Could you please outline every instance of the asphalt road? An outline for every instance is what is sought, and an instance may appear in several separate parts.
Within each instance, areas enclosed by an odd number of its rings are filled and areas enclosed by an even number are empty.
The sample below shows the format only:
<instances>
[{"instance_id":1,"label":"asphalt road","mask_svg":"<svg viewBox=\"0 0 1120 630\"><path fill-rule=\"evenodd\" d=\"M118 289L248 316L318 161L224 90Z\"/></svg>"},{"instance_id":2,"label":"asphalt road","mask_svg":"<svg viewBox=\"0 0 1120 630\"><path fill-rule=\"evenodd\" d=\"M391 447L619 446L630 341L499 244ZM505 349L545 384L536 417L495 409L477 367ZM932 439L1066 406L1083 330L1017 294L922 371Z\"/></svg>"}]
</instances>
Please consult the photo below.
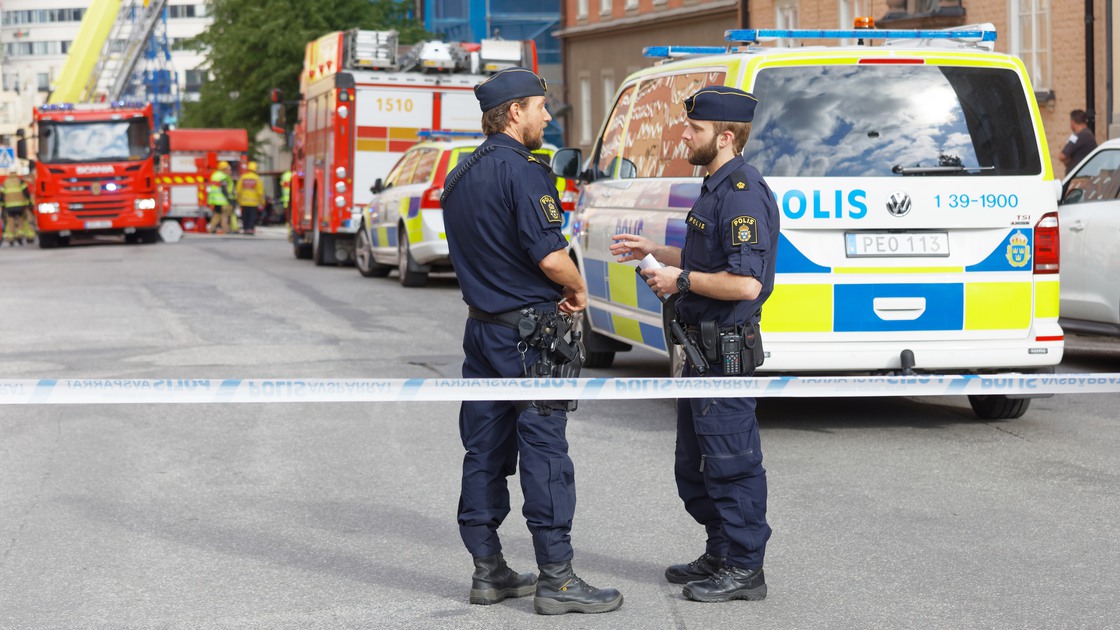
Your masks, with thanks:
<instances>
[{"instance_id":1,"label":"asphalt road","mask_svg":"<svg viewBox=\"0 0 1120 630\"><path fill-rule=\"evenodd\" d=\"M459 539L455 519L462 449L457 434L457 403L234 405L0 406L0 628L933 628L1115 627L1120 551L1115 522L1120 512L1120 394L1036 399L1023 419L978 422L963 398L765 399L759 409L770 488L767 600L703 605L686 600L661 577L666 564L694 559L703 549L703 534L679 505L672 478L674 423L669 400L587 402L568 422L579 499L573 536L577 571L594 585L619 587L627 598L621 611L605 615L535 616L530 597L487 607L466 604L472 564ZM353 268L321 268L294 259L282 233L272 228L254 238L190 235L178 244L131 246L105 241L52 250L0 248L0 379L55 377L215 378L294 377L351 378L459 376L464 309L454 279L440 276L426 289L403 289L394 279L363 279ZM1070 336L1062 372L1119 372L1120 342ZM533 557L514 478L515 509L502 529L507 557L515 568L530 571ZM589 375L663 375L663 361L636 351Z\"/></svg>"}]
</instances>

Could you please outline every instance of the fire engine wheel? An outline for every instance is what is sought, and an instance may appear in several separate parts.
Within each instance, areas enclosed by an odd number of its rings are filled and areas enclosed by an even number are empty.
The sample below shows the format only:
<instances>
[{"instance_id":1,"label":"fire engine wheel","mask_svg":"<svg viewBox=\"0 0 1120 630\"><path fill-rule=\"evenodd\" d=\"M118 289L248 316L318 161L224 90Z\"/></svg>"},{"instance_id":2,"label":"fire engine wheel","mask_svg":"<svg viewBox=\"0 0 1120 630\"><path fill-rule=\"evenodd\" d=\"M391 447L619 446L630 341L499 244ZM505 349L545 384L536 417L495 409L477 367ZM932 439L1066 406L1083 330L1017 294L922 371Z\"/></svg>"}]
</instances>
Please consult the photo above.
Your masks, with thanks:
<instances>
[{"instance_id":1,"label":"fire engine wheel","mask_svg":"<svg viewBox=\"0 0 1120 630\"><path fill-rule=\"evenodd\" d=\"M355 251L355 265L360 273L364 277L384 277L388 275L392 268L388 266L378 264L373 257L372 247L366 226L363 223L357 235L357 241Z\"/></svg>"},{"instance_id":2,"label":"fire engine wheel","mask_svg":"<svg viewBox=\"0 0 1120 630\"><path fill-rule=\"evenodd\" d=\"M159 239L158 230L137 230L136 232L125 235L125 241L129 244L150 244L158 242Z\"/></svg>"},{"instance_id":3,"label":"fire engine wheel","mask_svg":"<svg viewBox=\"0 0 1120 630\"><path fill-rule=\"evenodd\" d=\"M428 279L428 271L417 271L420 267L412 257L407 233L402 225L398 231L398 267L400 284L405 287L421 287L425 285Z\"/></svg>"},{"instance_id":4,"label":"fire engine wheel","mask_svg":"<svg viewBox=\"0 0 1120 630\"><path fill-rule=\"evenodd\" d=\"M983 419L992 420L1015 419L1025 414L1030 402L1029 398L1012 399L1004 395L969 395L968 400L976 415Z\"/></svg>"},{"instance_id":5,"label":"fire engine wheel","mask_svg":"<svg viewBox=\"0 0 1120 630\"><path fill-rule=\"evenodd\" d=\"M307 260L312 257L312 248L310 243L306 241L304 235L293 231L292 239L293 245L293 254L296 259Z\"/></svg>"},{"instance_id":6,"label":"fire engine wheel","mask_svg":"<svg viewBox=\"0 0 1120 630\"><path fill-rule=\"evenodd\" d=\"M39 245L40 249L51 249L57 247L60 243L60 239L57 234L49 233L39 233Z\"/></svg>"}]
</instances>

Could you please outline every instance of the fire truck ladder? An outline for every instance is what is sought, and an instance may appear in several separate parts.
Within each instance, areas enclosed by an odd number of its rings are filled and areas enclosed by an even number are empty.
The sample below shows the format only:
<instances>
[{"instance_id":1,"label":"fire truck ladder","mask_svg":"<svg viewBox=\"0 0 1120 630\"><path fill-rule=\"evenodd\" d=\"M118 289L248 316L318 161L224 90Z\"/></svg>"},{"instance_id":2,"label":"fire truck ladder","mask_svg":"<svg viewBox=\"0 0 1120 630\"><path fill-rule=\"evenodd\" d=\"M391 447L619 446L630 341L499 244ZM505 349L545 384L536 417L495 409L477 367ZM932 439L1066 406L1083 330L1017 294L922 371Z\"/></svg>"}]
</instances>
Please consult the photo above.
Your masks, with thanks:
<instances>
[{"instance_id":1,"label":"fire truck ladder","mask_svg":"<svg viewBox=\"0 0 1120 630\"><path fill-rule=\"evenodd\" d=\"M120 100L130 89L137 63L143 55L151 37L163 20L168 0L133 0L120 8L117 19L86 85L82 100L88 102L99 100L99 95L104 95L106 101Z\"/></svg>"}]
</instances>

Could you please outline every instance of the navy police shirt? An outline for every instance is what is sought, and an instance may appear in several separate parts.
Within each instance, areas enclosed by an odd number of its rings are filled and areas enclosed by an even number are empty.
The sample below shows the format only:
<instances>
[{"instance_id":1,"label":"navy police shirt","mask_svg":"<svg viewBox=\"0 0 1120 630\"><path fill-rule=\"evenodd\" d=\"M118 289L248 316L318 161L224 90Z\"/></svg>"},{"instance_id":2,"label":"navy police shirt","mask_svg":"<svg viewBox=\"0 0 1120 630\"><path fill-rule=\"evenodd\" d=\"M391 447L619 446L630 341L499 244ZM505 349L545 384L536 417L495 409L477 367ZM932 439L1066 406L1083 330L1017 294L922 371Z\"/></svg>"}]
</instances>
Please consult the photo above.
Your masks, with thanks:
<instances>
[{"instance_id":1,"label":"navy police shirt","mask_svg":"<svg viewBox=\"0 0 1120 630\"><path fill-rule=\"evenodd\" d=\"M443 202L444 221L451 257L465 301L468 305L489 313L504 313L532 305L557 302L561 296L561 287L549 279L539 267L539 262L552 252L568 247L562 232L562 215L558 195L548 165L519 142L504 133L489 135L476 152L482 155L455 184ZM465 157L445 179L449 183L471 162Z\"/></svg>"},{"instance_id":2,"label":"navy police shirt","mask_svg":"<svg viewBox=\"0 0 1120 630\"><path fill-rule=\"evenodd\" d=\"M757 314L773 289L780 220L777 205L773 194L758 171L737 155L704 180L700 196L686 218L687 231L681 257L681 269L707 273L727 272L737 275L754 277L763 285L760 294L755 300L726 301L688 293L679 299L676 306L681 322L695 326L713 319L723 328L758 320Z\"/></svg>"}]
</instances>

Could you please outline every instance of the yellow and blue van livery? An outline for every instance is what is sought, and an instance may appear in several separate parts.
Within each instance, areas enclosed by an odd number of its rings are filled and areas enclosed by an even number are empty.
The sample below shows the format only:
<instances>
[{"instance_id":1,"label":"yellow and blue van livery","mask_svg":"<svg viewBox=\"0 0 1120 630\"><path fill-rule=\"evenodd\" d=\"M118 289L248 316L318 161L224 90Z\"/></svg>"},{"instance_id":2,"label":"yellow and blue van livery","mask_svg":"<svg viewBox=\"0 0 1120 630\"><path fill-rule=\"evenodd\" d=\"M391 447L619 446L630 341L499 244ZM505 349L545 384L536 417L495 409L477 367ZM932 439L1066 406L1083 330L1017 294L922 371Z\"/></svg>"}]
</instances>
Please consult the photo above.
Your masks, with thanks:
<instances>
[{"instance_id":1,"label":"yellow and blue van livery","mask_svg":"<svg viewBox=\"0 0 1120 630\"><path fill-rule=\"evenodd\" d=\"M625 79L584 170L573 230L573 253L589 287L589 306L584 328L591 365L609 366L615 352L634 344L669 355L675 368L682 362L678 348L666 342L663 306L634 271L634 263L617 264L608 249L615 234L641 234L661 243L683 247L686 215L700 191L702 169L689 164L681 135L685 118L682 101L703 85L725 84L752 92L759 100L744 157L764 174L781 211L775 290L761 313L767 359L759 371L797 373L917 371L947 373L1051 370L1062 359L1064 334L1058 324L1059 249L1056 203L1058 193L1029 76L1018 58L992 52L993 29L965 33L933 31L918 39L893 30L880 45L809 46L789 49L746 45L734 50L692 50ZM1015 417L1025 411L1028 400L976 397L972 405L984 417ZM728 31L729 42L758 41L760 31ZM557 155L558 175L563 163L582 163L582 156ZM852 31L809 33L827 37L857 37ZM772 37L804 37L790 31L770 31ZM873 31L859 37L886 38L888 34Z\"/></svg>"},{"instance_id":2,"label":"yellow and blue van livery","mask_svg":"<svg viewBox=\"0 0 1120 630\"><path fill-rule=\"evenodd\" d=\"M385 277L396 268L401 285L408 287L424 286L431 272L452 271L440 202L444 180L448 172L471 154L484 139L481 134L462 132L422 132L422 137L428 138L409 149L392 168L384 180L378 180L371 189L374 193L372 200L363 210L363 220L357 236L355 266L362 275L368 277ZM551 145L545 145L534 152L544 159L550 159L557 149ZM562 214L566 234L570 232L570 211ZM558 180L559 184L569 188L564 180Z\"/></svg>"}]
</instances>

